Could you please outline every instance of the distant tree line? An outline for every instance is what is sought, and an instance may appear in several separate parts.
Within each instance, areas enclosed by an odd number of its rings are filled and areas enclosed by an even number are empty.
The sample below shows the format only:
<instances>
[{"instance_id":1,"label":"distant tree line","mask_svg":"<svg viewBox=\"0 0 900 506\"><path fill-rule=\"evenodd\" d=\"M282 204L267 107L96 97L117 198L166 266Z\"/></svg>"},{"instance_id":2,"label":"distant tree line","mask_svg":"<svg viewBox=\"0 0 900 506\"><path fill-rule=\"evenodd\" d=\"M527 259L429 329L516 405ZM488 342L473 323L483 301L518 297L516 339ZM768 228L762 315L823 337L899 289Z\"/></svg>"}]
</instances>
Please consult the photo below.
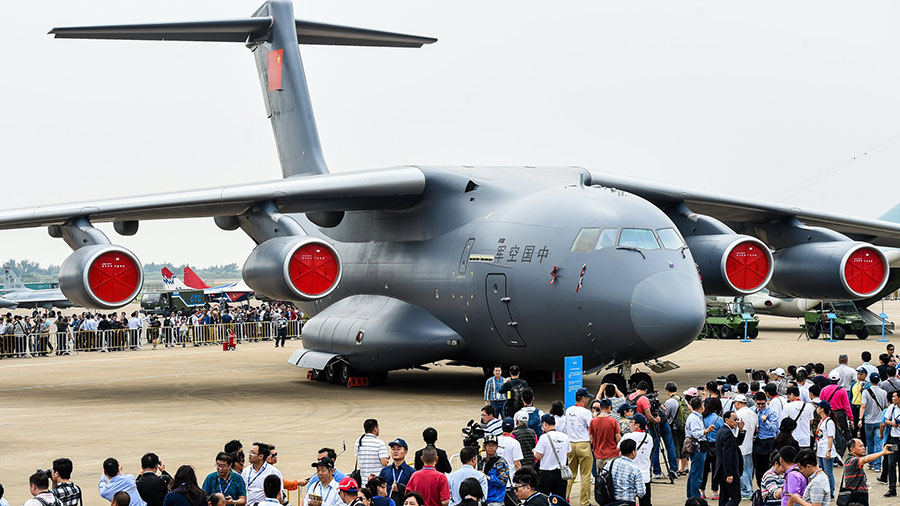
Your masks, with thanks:
<instances>
[{"instance_id":1,"label":"distant tree line","mask_svg":"<svg viewBox=\"0 0 900 506\"><path fill-rule=\"evenodd\" d=\"M44 267L37 263L27 260L17 260L9 259L2 264L6 266L11 266L23 282L57 282L60 266L55 264ZM213 265L205 267L190 266L205 281L217 280L238 279L242 276L240 267L235 263L221 265ZM147 263L143 266L145 281L161 281L161 268L167 267L180 277L186 264L176 265L169 263Z\"/></svg>"}]
</instances>

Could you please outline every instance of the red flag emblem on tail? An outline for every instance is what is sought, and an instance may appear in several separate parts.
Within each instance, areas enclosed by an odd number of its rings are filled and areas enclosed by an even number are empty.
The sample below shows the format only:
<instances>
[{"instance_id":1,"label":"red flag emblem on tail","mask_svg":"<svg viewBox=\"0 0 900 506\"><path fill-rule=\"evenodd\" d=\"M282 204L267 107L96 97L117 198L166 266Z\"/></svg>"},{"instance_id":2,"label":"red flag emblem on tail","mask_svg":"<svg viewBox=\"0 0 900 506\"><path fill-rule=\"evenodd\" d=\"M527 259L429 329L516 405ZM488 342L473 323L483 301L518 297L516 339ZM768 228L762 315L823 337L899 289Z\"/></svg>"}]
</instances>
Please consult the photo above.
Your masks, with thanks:
<instances>
[{"instance_id":1,"label":"red flag emblem on tail","mask_svg":"<svg viewBox=\"0 0 900 506\"><path fill-rule=\"evenodd\" d=\"M268 91L282 90L282 73L283 49L279 49L268 52L267 57L267 71Z\"/></svg>"}]
</instances>

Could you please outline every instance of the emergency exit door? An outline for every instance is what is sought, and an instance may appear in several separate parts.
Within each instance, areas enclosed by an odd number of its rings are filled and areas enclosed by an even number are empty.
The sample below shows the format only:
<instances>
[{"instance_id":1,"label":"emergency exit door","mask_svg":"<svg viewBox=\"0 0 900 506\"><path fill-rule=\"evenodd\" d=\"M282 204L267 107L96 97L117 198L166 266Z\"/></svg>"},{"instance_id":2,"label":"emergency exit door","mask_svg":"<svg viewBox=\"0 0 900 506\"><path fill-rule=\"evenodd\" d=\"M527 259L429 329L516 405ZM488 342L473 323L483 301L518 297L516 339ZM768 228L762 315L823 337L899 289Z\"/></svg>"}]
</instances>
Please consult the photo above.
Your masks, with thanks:
<instances>
[{"instance_id":1,"label":"emergency exit door","mask_svg":"<svg viewBox=\"0 0 900 506\"><path fill-rule=\"evenodd\" d=\"M512 315L511 308L512 300L507 292L507 279L505 274L487 274L486 279L486 298L490 317L494 328L500 338L506 345L514 347L525 347L526 343L518 332L518 323Z\"/></svg>"}]
</instances>

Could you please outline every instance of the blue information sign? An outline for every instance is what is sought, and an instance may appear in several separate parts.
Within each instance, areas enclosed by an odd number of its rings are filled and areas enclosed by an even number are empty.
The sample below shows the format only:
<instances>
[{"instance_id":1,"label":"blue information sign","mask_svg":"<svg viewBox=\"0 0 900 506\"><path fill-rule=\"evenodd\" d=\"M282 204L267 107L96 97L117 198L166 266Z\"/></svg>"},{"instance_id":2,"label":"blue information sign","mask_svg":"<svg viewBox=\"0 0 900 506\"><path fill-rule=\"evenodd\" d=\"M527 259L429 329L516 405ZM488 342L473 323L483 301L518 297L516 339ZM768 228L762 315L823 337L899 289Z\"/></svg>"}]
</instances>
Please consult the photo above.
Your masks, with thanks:
<instances>
[{"instance_id":1,"label":"blue information sign","mask_svg":"<svg viewBox=\"0 0 900 506\"><path fill-rule=\"evenodd\" d=\"M583 387L583 365L582 356L574 356L570 357L565 357L564 367L565 377L565 406L567 408L575 404L575 394L579 389Z\"/></svg>"}]
</instances>

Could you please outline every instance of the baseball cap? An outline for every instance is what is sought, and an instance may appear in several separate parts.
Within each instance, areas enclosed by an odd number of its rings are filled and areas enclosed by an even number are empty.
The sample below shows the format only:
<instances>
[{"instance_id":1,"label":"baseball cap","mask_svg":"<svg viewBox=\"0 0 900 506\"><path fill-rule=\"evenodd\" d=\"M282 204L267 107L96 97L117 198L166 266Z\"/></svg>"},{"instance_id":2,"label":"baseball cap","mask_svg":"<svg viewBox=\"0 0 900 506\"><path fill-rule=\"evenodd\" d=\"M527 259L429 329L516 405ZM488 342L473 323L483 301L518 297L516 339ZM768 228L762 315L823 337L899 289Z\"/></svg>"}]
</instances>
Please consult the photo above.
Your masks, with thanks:
<instances>
[{"instance_id":1,"label":"baseball cap","mask_svg":"<svg viewBox=\"0 0 900 506\"><path fill-rule=\"evenodd\" d=\"M595 397L585 388L581 388L576 391L575 396L576 399L586 397L591 398Z\"/></svg>"},{"instance_id":2,"label":"baseball cap","mask_svg":"<svg viewBox=\"0 0 900 506\"><path fill-rule=\"evenodd\" d=\"M873 373L869 375L869 381L873 383L877 383L880 381L880 377L878 373Z\"/></svg>"},{"instance_id":3,"label":"baseball cap","mask_svg":"<svg viewBox=\"0 0 900 506\"><path fill-rule=\"evenodd\" d=\"M694 397L695 397L699 396L699 392L696 387L691 387L689 388L683 392L683 395Z\"/></svg>"},{"instance_id":4,"label":"baseball cap","mask_svg":"<svg viewBox=\"0 0 900 506\"><path fill-rule=\"evenodd\" d=\"M821 400L815 404L817 405L817 406L829 409L831 409L830 403L826 400Z\"/></svg>"},{"instance_id":5,"label":"baseball cap","mask_svg":"<svg viewBox=\"0 0 900 506\"><path fill-rule=\"evenodd\" d=\"M628 403L622 403L624 404L620 405L617 411L620 415L625 413L625 411L630 410L635 410L635 406Z\"/></svg>"},{"instance_id":6,"label":"baseball cap","mask_svg":"<svg viewBox=\"0 0 900 506\"><path fill-rule=\"evenodd\" d=\"M786 375L784 369L780 367L778 367L770 371L773 373L772 374L783 377Z\"/></svg>"},{"instance_id":7,"label":"baseball cap","mask_svg":"<svg viewBox=\"0 0 900 506\"><path fill-rule=\"evenodd\" d=\"M832 380L836 381L840 380L840 376L836 371L832 371L829 375L829 379Z\"/></svg>"},{"instance_id":8,"label":"baseball cap","mask_svg":"<svg viewBox=\"0 0 900 506\"><path fill-rule=\"evenodd\" d=\"M389 443L388 446L393 446L397 445L402 447L408 451L408 446L406 442L401 438L397 438Z\"/></svg>"},{"instance_id":9,"label":"baseball cap","mask_svg":"<svg viewBox=\"0 0 900 506\"><path fill-rule=\"evenodd\" d=\"M513 418L509 417L504 417L506 418L503 418L501 427L504 432L509 432L513 430L515 426L515 424Z\"/></svg>"},{"instance_id":10,"label":"baseball cap","mask_svg":"<svg viewBox=\"0 0 900 506\"><path fill-rule=\"evenodd\" d=\"M642 428L646 428L647 424L647 419L643 414L637 413L632 418L633 421L637 423Z\"/></svg>"},{"instance_id":11,"label":"baseball cap","mask_svg":"<svg viewBox=\"0 0 900 506\"><path fill-rule=\"evenodd\" d=\"M492 434L486 434L484 437L483 442L485 445L489 443L495 444L499 443L498 442L497 436L496 436Z\"/></svg>"},{"instance_id":12,"label":"baseball cap","mask_svg":"<svg viewBox=\"0 0 900 506\"><path fill-rule=\"evenodd\" d=\"M514 416L514 420L517 422L527 423L529 418L528 414L522 411L518 411Z\"/></svg>"},{"instance_id":13,"label":"baseball cap","mask_svg":"<svg viewBox=\"0 0 900 506\"><path fill-rule=\"evenodd\" d=\"M311 464L311 467L317 467L322 466L326 467L330 469L334 469L334 463L332 459L326 456L319 459L315 462Z\"/></svg>"},{"instance_id":14,"label":"baseball cap","mask_svg":"<svg viewBox=\"0 0 900 506\"><path fill-rule=\"evenodd\" d=\"M358 493L358 485L356 481L352 478L348 477L344 477L339 483L339 490L344 492L353 493Z\"/></svg>"},{"instance_id":15,"label":"baseball cap","mask_svg":"<svg viewBox=\"0 0 900 506\"><path fill-rule=\"evenodd\" d=\"M868 370L867 369L863 367L860 367L856 369L857 373L864 373L868 374Z\"/></svg>"},{"instance_id":16,"label":"baseball cap","mask_svg":"<svg viewBox=\"0 0 900 506\"><path fill-rule=\"evenodd\" d=\"M542 423L546 423L549 425L553 425L555 426L556 421L554 416L550 414L545 414L541 417L541 421Z\"/></svg>"},{"instance_id":17,"label":"baseball cap","mask_svg":"<svg viewBox=\"0 0 900 506\"><path fill-rule=\"evenodd\" d=\"M740 402L746 404L747 404L748 401L746 396L742 394L738 394L734 396L733 401L736 402Z\"/></svg>"},{"instance_id":18,"label":"baseball cap","mask_svg":"<svg viewBox=\"0 0 900 506\"><path fill-rule=\"evenodd\" d=\"M733 391L732 390L732 386L726 383L721 386L720 389L722 393L729 392Z\"/></svg>"}]
</instances>

